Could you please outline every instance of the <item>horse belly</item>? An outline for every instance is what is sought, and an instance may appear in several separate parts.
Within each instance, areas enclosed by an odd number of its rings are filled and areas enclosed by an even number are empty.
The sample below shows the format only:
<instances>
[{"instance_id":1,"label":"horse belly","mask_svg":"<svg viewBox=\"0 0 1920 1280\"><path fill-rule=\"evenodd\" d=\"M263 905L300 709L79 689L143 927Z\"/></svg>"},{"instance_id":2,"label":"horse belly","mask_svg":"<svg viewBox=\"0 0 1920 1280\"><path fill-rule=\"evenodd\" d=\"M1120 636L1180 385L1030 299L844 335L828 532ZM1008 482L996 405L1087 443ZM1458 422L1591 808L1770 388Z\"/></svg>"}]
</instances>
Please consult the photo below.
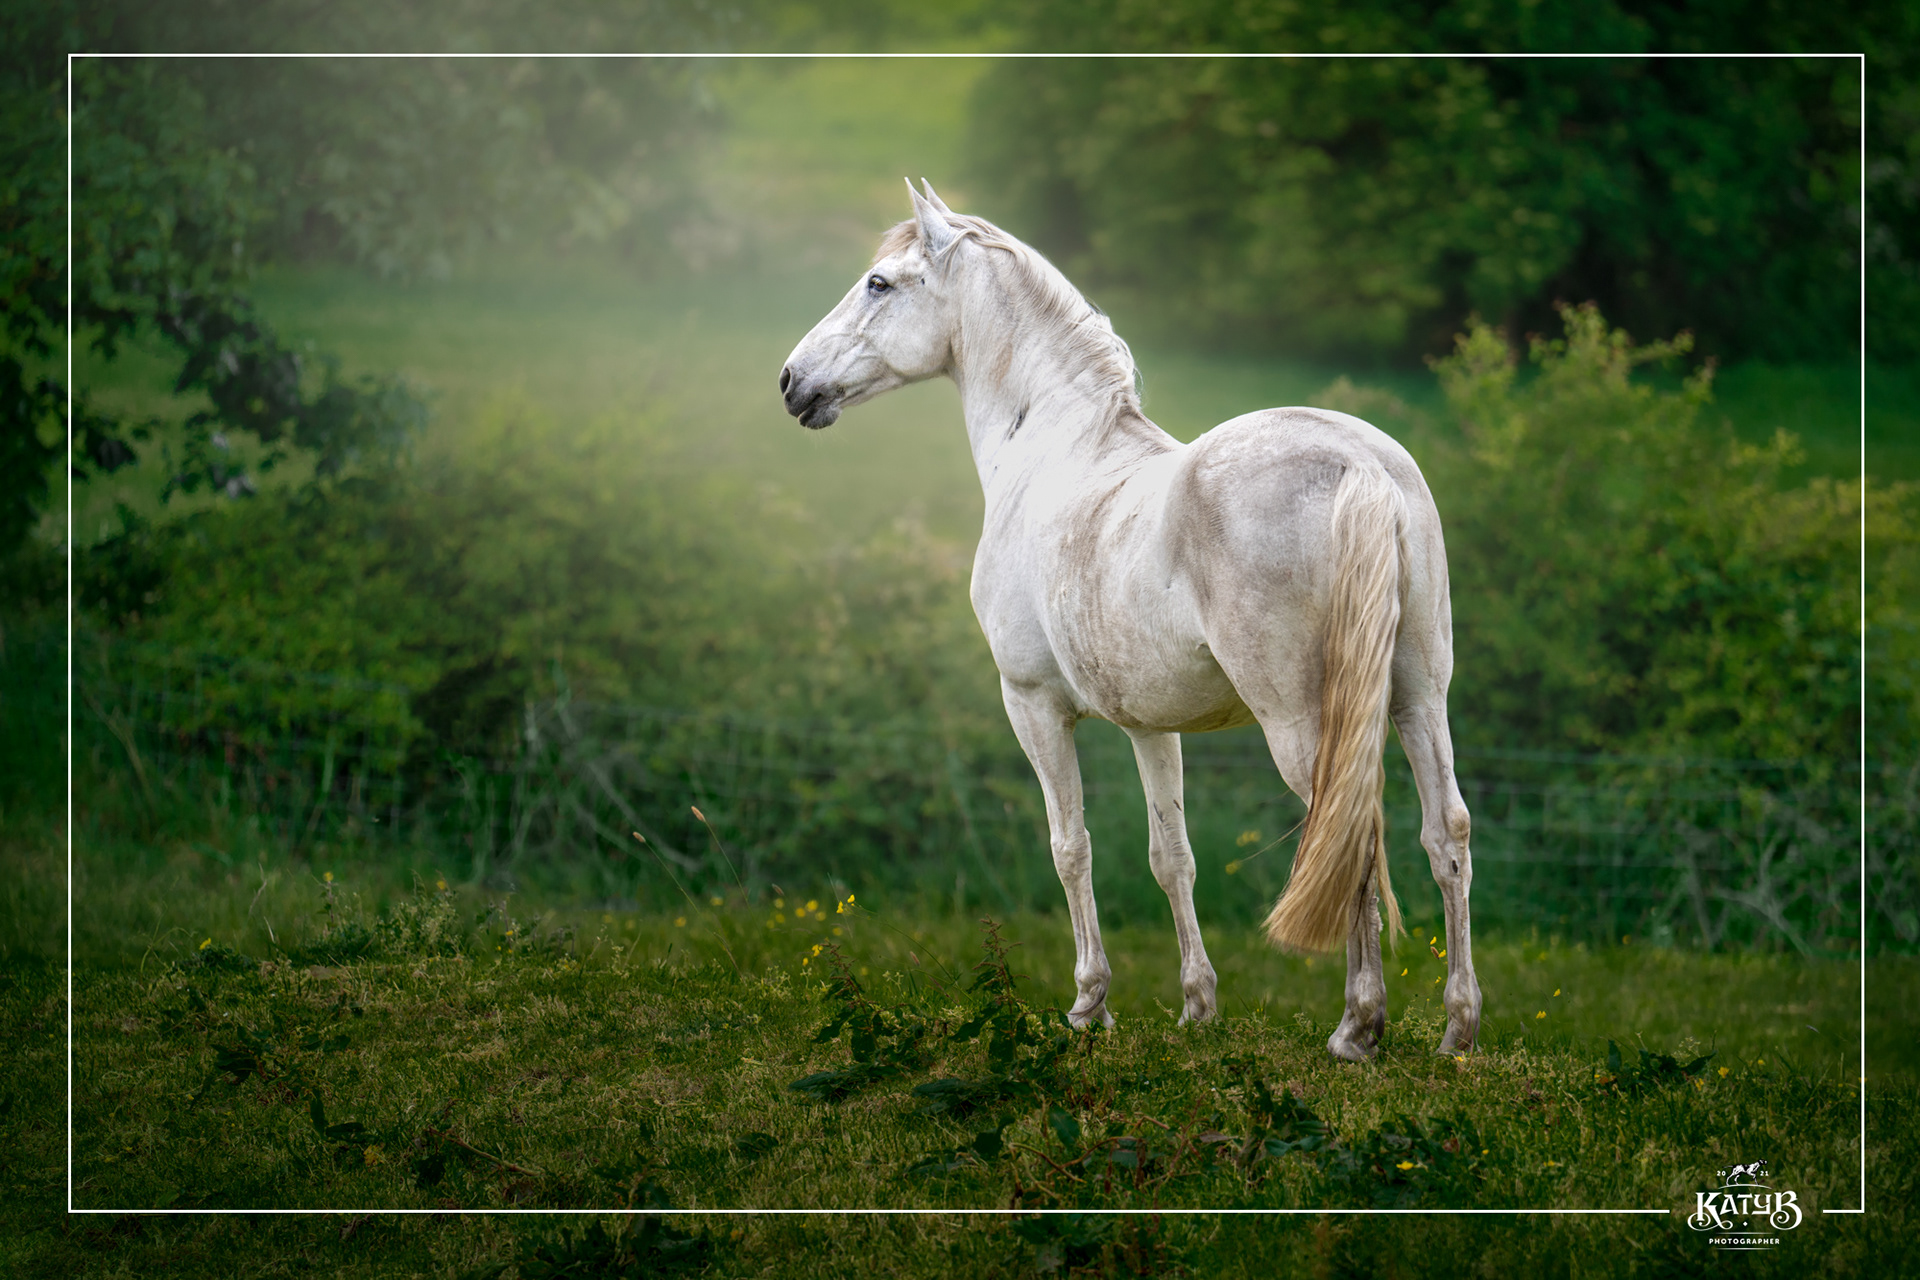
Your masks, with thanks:
<instances>
[{"instance_id":1,"label":"horse belly","mask_svg":"<svg viewBox=\"0 0 1920 1280\"><path fill-rule=\"evenodd\" d=\"M1253 723L1253 715L1211 655L1205 650L1183 663L1168 663L1155 672L1145 673L1109 698L1100 699L1108 705L1091 708L1095 713L1127 729L1149 732L1203 733Z\"/></svg>"}]
</instances>

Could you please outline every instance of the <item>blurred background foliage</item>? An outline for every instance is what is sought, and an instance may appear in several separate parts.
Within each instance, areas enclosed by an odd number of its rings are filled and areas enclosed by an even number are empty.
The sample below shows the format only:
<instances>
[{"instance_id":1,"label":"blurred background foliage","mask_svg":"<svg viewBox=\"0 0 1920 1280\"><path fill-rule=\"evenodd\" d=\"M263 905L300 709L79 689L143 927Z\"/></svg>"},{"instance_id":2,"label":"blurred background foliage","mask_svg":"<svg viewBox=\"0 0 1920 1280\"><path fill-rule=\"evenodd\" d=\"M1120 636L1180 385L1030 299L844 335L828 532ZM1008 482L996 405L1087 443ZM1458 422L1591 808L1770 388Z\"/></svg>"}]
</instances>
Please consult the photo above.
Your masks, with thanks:
<instances>
[{"instance_id":1,"label":"blurred background foliage","mask_svg":"<svg viewBox=\"0 0 1920 1280\"><path fill-rule=\"evenodd\" d=\"M1218 338L1379 358L1437 351L1471 311L1514 332L1552 330L1554 302L1592 300L1635 333L1694 332L1702 355L1796 360L1847 355L1856 348L1860 88L1857 63L1791 59L1393 59L1191 60L1008 62L994 68L983 96L978 162L999 174L1009 213L1076 278L1157 298L1170 324L1200 327ZM1820 11L1782 5L1409 5L1389 0L1339 6L1202 3L1173 6L1044 0L1030 11L1037 42L1099 51L1482 52L1863 50L1874 54L1870 83L1909 81L1914 18L1896 4ZM1912 230L1911 97L1905 88L1878 99L1873 142L1880 286L1911 290L1911 267L1895 248ZM1875 355L1902 359L1917 350L1910 309L1881 315Z\"/></svg>"},{"instance_id":2,"label":"blurred background foliage","mask_svg":"<svg viewBox=\"0 0 1920 1280\"><path fill-rule=\"evenodd\" d=\"M1860 717L1867 715L1872 944L1920 945L1911 867L1920 711L1914 356L1920 348L1920 116L1906 7L1539 5L1086 5L556 5L482 0L430 16L394 6L52 4L0 16L3 439L5 818L43 832L61 796L66 50L846 49L1868 51L1869 484L1860 483L1857 367L1859 111L1855 63L1813 60L1000 60L79 59L72 78L76 795L87 838L132 865L373 851L493 875L573 877L607 899L668 902L665 864L700 884L718 869L684 807L702 802L760 877L936 885L997 903L1053 902L1038 806L965 597L979 499L949 394L921 387L808 440L781 415L769 370L856 273L911 173L1046 250L1138 340L1150 411L1181 438L1264 403L1317 402L1365 415L1414 449L1442 506L1455 585L1455 735L1479 776L1477 843L1511 862L1507 896L1483 873L1482 920L1519 927L1611 893L1602 931L1836 949L1857 934ZM1284 879L1284 851L1252 860L1298 817L1253 745L1190 746L1204 911L1249 920ZM1119 734L1083 730L1102 847L1137 844L1138 799ZM1158 918L1151 878L1130 855L1103 863L1102 903ZM1868 704L1860 702L1861 511L1867 521ZM1420 867L1410 793L1397 793L1395 857ZM661 865L619 844L637 822L669 856Z\"/></svg>"}]
</instances>

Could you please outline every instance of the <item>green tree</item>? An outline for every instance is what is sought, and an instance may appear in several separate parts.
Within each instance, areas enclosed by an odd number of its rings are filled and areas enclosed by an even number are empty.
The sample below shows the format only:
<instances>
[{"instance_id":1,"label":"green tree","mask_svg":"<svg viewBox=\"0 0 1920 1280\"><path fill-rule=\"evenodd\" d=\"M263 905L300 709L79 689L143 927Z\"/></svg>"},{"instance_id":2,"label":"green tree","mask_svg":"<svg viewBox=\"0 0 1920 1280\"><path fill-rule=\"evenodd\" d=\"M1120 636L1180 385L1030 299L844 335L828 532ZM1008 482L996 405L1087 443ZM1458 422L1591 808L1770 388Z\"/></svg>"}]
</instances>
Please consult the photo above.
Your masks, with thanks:
<instances>
[{"instance_id":1,"label":"green tree","mask_svg":"<svg viewBox=\"0 0 1920 1280\"><path fill-rule=\"evenodd\" d=\"M1404 354L1439 351L1471 310L1517 331L1553 329L1553 302L1593 300L1636 332L1694 331L1707 354L1802 359L1850 354L1857 330L1858 67L1851 60L1643 58L1041 61L1005 62L983 81L976 106L976 169L998 215L1091 283L1163 309L1170 324L1305 350ZM1890 6L1850 10L1550 3L1500 8L1466 0L1429 7L1383 0L1329 10L1205 0L1175 7L1051 0L1024 8L1024 47L1123 51L1450 52L1775 50L1789 52L1894 49L1913 21ZM1911 222L1914 193L1890 177L1880 207Z\"/></svg>"},{"instance_id":2,"label":"green tree","mask_svg":"<svg viewBox=\"0 0 1920 1280\"><path fill-rule=\"evenodd\" d=\"M344 261L389 274L441 273L483 250L609 241L636 253L663 251L673 230L699 211L677 166L715 123L699 89L697 65L653 60L76 58L71 65L73 209L66 209L68 52L511 49L534 33L581 47L717 47L746 26L741 10L490 2L440 21L376 3L148 6L114 3L13 6L0 19L0 112L7 177L0 191L0 296L6 312L0 375L0 547L15 548L46 503L49 469L62 452L66 389L50 367L66 327L111 357L128 338L153 333L180 359L176 390L203 393L211 404L162 442L153 423L118 420L76 405L74 466L80 475L125 465L144 447L168 447L174 488L249 491L254 479L235 464L236 432L259 442L253 471L301 455L322 480L361 460L391 455L422 421L421 402L392 377L344 378L332 363L288 347L247 302L252 271L271 259ZM68 214L73 228L73 278L64 278Z\"/></svg>"}]
</instances>

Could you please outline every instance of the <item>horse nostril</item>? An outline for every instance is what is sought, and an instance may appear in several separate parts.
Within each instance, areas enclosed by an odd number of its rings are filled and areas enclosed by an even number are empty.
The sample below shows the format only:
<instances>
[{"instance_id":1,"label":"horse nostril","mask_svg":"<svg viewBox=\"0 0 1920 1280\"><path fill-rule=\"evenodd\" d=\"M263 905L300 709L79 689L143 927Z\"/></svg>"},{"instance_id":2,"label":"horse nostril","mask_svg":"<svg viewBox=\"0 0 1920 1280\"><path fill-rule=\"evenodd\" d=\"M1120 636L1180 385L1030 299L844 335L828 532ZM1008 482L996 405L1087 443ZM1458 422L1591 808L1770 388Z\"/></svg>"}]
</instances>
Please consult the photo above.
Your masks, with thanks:
<instances>
[{"instance_id":1,"label":"horse nostril","mask_svg":"<svg viewBox=\"0 0 1920 1280\"><path fill-rule=\"evenodd\" d=\"M784 394L789 388L792 376L790 367L783 367L779 383L780 390Z\"/></svg>"}]
</instances>

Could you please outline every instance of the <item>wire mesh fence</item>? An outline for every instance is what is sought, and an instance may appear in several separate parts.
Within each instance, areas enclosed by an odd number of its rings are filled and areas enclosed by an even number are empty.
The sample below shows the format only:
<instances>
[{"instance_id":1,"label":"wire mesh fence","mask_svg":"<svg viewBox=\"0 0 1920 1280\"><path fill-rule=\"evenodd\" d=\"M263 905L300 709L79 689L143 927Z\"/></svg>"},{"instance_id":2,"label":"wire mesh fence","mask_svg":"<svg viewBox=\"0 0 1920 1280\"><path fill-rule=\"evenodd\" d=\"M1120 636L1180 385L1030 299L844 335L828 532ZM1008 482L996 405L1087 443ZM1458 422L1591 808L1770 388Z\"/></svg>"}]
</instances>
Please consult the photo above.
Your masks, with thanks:
<instances>
[{"instance_id":1,"label":"wire mesh fence","mask_svg":"<svg viewBox=\"0 0 1920 1280\"><path fill-rule=\"evenodd\" d=\"M994 910L1056 903L1038 783L1005 727L935 730L920 721L861 725L787 721L726 712L588 703L561 693L519 707L511 737L484 754L447 751L412 716L413 689L94 641L77 655L75 750L81 811L153 824L242 815L289 852L352 844L429 854L480 878L584 869L605 896L661 904L730 887L813 883L933 885ZM1864 867L1868 945L1910 950L1920 936L1914 909L1915 772L1867 768L1857 761L1728 761L1462 749L1458 772L1474 821L1474 917L1479 926L1597 938L1623 935L1708 948L1763 946L1832 953L1861 945ZM1248 921L1259 917L1283 883L1301 807L1282 786L1256 730L1185 738L1189 828L1202 866L1195 894L1202 913ZM1145 811L1125 736L1104 726L1080 733L1103 910L1165 913L1144 863ZM1403 759L1389 759L1387 803L1395 884L1414 919L1438 920L1438 903L1419 843L1420 806Z\"/></svg>"}]
</instances>

